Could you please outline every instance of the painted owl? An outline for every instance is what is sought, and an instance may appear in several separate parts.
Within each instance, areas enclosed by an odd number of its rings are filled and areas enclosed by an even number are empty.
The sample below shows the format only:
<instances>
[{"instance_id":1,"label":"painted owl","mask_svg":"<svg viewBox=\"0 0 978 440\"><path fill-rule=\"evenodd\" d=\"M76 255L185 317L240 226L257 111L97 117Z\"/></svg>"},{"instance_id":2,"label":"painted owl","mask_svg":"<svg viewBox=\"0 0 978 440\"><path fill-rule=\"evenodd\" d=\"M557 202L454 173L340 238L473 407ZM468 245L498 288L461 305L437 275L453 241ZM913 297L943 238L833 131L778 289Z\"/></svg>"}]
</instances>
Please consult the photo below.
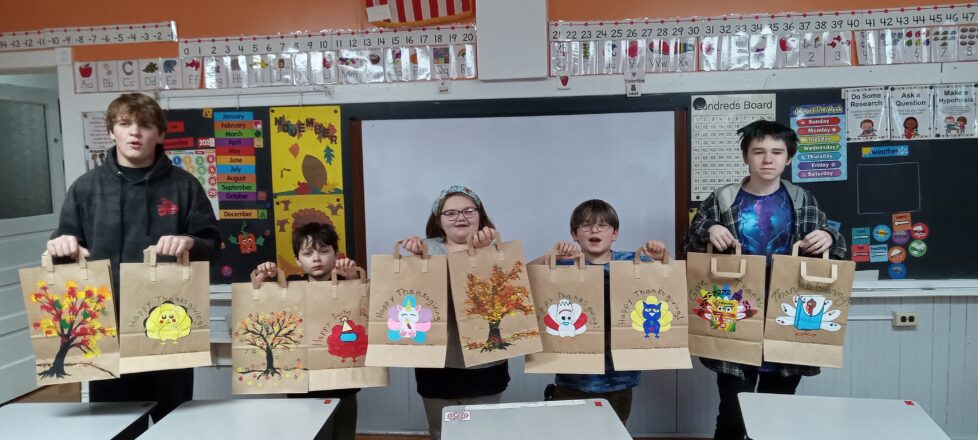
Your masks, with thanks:
<instances>
[{"instance_id":1,"label":"painted owl","mask_svg":"<svg viewBox=\"0 0 978 440\"><path fill-rule=\"evenodd\" d=\"M671 329L671 322L673 319L673 313L669 310L668 303L660 301L657 297L649 295L645 300L637 302L634 309L631 314L632 327L634 330L644 332L646 339L651 333L657 340L661 333Z\"/></svg>"},{"instance_id":2,"label":"painted owl","mask_svg":"<svg viewBox=\"0 0 978 440\"><path fill-rule=\"evenodd\" d=\"M150 311L148 316L144 321L145 332L148 338L160 340L163 346L169 339L176 345L179 339L189 335L193 321L183 306L177 305L168 300L160 305L153 307Z\"/></svg>"}]
</instances>

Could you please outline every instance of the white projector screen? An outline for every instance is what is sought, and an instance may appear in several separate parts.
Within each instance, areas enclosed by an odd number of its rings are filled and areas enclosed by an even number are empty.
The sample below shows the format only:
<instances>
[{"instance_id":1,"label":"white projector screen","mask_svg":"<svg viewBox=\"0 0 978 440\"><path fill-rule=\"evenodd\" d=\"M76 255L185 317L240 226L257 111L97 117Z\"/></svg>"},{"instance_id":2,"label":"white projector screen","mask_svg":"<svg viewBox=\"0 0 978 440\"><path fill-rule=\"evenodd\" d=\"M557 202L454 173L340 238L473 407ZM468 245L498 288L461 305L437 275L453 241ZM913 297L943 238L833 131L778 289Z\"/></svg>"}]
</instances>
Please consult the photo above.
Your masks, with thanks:
<instances>
[{"instance_id":1,"label":"white projector screen","mask_svg":"<svg viewBox=\"0 0 978 440\"><path fill-rule=\"evenodd\" d=\"M390 253L396 241L412 235L422 236L433 202L441 190L455 184L468 186L479 195L504 241L521 240L528 260L544 254L559 240L571 241L569 223L571 211L581 202L594 198L602 199L614 206L620 218L620 235L613 250L633 251L650 238L664 241L672 254L675 249L674 115L671 111L550 116L434 119L369 120L362 123L366 241L367 255Z\"/></svg>"}]
</instances>

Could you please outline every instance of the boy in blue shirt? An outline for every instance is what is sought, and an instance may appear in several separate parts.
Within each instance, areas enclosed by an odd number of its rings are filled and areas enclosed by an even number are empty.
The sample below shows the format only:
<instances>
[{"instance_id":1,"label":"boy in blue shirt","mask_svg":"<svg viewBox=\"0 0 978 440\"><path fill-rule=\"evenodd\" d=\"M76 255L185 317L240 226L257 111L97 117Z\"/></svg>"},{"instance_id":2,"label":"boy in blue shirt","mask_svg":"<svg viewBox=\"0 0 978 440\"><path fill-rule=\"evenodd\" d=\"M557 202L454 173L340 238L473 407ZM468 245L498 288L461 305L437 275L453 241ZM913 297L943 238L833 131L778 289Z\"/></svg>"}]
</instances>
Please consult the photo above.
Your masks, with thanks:
<instances>
[{"instance_id":1,"label":"boy in blue shirt","mask_svg":"<svg viewBox=\"0 0 978 440\"><path fill-rule=\"evenodd\" d=\"M641 371L614 371L611 358L610 335L611 322L609 273L611 261L634 260L635 252L612 251L611 245L619 237L619 219L613 207L605 201L594 199L582 203L571 212L570 233L577 245L561 241L554 246L553 252L560 257L576 257L583 252L587 265L600 265L604 266L605 360L605 374L557 374L554 386L548 386L546 400L562 400L604 398L609 402L623 424L628 420L632 399L632 388L639 384ZM641 251L643 261L658 260L664 258L665 246L661 241L651 240L646 242ZM557 264L566 265L573 264L573 260L561 259Z\"/></svg>"},{"instance_id":2,"label":"boy in blue shirt","mask_svg":"<svg viewBox=\"0 0 978 440\"><path fill-rule=\"evenodd\" d=\"M797 134L787 126L773 121L758 120L740 129L742 157L749 168L750 175L737 184L726 185L715 190L701 205L691 223L683 242L686 251L705 252L708 242L721 253L740 241L743 254L765 255L769 266L773 254L790 254L793 243L801 241L800 249L805 254L817 256L828 250L833 259L846 259L846 244L840 233L827 226L826 217L810 192L780 178L796 151L798 140ZM720 402L714 439L744 439L746 433L737 396L738 392L757 392L794 394L802 376L812 376L820 373L819 367L766 363L757 367L730 362L701 358L703 365L717 373Z\"/></svg>"}]
</instances>

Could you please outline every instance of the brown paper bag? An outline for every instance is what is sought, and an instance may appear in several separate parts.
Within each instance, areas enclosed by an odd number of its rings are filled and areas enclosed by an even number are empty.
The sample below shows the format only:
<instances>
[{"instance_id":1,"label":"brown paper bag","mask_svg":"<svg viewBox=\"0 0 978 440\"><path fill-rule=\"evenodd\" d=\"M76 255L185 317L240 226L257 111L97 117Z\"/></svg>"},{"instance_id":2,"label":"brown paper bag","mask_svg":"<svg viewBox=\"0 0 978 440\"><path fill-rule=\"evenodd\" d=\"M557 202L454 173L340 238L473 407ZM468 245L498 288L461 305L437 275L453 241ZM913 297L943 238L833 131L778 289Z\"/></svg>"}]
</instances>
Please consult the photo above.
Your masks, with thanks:
<instances>
[{"instance_id":1,"label":"brown paper bag","mask_svg":"<svg viewBox=\"0 0 978 440\"><path fill-rule=\"evenodd\" d=\"M497 231L494 245L476 249L471 244L471 239L467 250L452 253L448 256L451 290L462 348L463 361L466 367L479 365L538 352L542 349L533 300L524 263L525 259L521 242L517 241L502 243Z\"/></svg>"},{"instance_id":2,"label":"brown paper bag","mask_svg":"<svg viewBox=\"0 0 978 440\"><path fill-rule=\"evenodd\" d=\"M556 256L552 253L528 263L527 269L543 351L539 353L528 354L525 359L525 373L604 374L604 332L605 334L603 267L595 265L586 266L584 256L579 255L574 266L556 266Z\"/></svg>"},{"instance_id":3,"label":"brown paper bag","mask_svg":"<svg viewBox=\"0 0 978 440\"><path fill-rule=\"evenodd\" d=\"M41 267L19 269L20 281L34 354L36 359L37 386L117 378L119 374L119 352L109 260L88 261L80 255L76 263L53 265L46 251L41 258Z\"/></svg>"},{"instance_id":4,"label":"brown paper bag","mask_svg":"<svg viewBox=\"0 0 978 440\"><path fill-rule=\"evenodd\" d=\"M686 267L684 261L670 260L668 254L659 262L642 262L640 250L633 261L614 261L610 262L611 339L612 361L616 371L673 369L692 369L689 347L689 330L686 281Z\"/></svg>"},{"instance_id":5,"label":"brown paper bag","mask_svg":"<svg viewBox=\"0 0 978 440\"><path fill-rule=\"evenodd\" d=\"M189 262L189 253L185 251L175 263L158 263L154 245L144 250L144 261L140 263L124 263L120 265L120 354L120 370L122 374L149 371L211 366L210 334L209 262Z\"/></svg>"},{"instance_id":6,"label":"brown paper bag","mask_svg":"<svg viewBox=\"0 0 978 440\"><path fill-rule=\"evenodd\" d=\"M334 274L331 280L322 282L310 281L306 290L306 333L309 338L309 391L387 386L389 382L388 369L384 367L366 367L365 363L368 341L367 333L369 298L369 281L363 268L357 268L360 279L346 280L337 280Z\"/></svg>"},{"instance_id":7,"label":"brown paper bag","mask_svg":"<svg viewBox=\"0 0 978 440\"><path fill-rule=\"evenodd\" d=\"M402 257L399 250L401 242L397 242L392 255L371 255L371 267L373 276L370 299L366 365L378 367L398 367L443 368L445 364L447 336L448 271L446 257L442 255L429 255L425 246L421 256Z\"/></svg>"},{"instance_id":8,"label":"brown paper bag","mask_svg":"<svg viewBox=\"0 0 978 440\"><path fill-rule=\"evenodd\" d=\"M848 311L851 295L855 265L853 261L833 261L828 259L828 252L823 253L822 258L798 257L799 243L795 243L791 256L774 254L764 338L764 360L789 364L839 368L843 367L843 350Z\"/></svg>"},{"instance_id":9,"label":"brown paper bag","mask_svg":"<svg viewBox=\"0 0 978 440\"><path fill-rule=\"evenodd\" d=\"M712 245L708 245L707 253L688 253L687 266L687 279L690 313L689 342L691 354L701 357L758 366L762 363L763 320L764 312L766 256L741 255L741 247L737 241L734 255L713 254Z\"/></svg>"},{"instance_id":10,"label":"brown paper bag","mask_svg":"<svg viewBox=\"0 0 978 440\"><path fill-rule=\"evenodd\" d=\"M232 394L258 394L303 393L308 391L308 353L304 322L306 318L303 304L307 281L286 282L284 273L279 269L277 282L232 283Z\"/></svg>"}]
</instances>

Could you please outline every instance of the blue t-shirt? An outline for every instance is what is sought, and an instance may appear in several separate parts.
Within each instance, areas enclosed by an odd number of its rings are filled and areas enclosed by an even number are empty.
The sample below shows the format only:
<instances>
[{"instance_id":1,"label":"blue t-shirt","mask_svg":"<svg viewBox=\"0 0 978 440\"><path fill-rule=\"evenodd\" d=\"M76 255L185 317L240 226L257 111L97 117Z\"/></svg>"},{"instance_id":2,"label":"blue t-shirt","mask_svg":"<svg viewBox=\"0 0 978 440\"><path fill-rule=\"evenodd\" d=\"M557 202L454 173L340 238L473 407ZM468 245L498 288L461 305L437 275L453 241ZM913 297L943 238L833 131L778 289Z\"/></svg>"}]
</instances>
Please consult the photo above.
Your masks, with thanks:
<instances>
[{"instance_id":1,"label":"blue t-shirt","mask_svg":"<svg viewBox=\"0 0 978 440\"><path fill-rule=\"evenodd\" d=\"M617 391L637 386L640 379L641 371L615 371L612 364L610 338L611 332L610 293L610 264L604 262L604 302L605 330L604 335L605 343L604 360L605 374L556 374L555 384L590 393L601 393ZM622 252L612 250L611 261L630 261L635 259L635 252ZM574 260L558 260L557 265L574 265ZM653 260L643 255L641 260L649 262ZM586 261L586 265L592 265L592 261Z\"/></svg>"},{"instance_id":2,"label":"blue t-shirt","mask_svg":"<svg viewBox=\"0 0 978 440\"><path fill-rule=\"evenodd\" d=\"M765 255L769 266L773 254L790 254L792 244L791 240L794 226L794 210L792 202L786 189L783 185L772 194L760 196L752 194L742 189L738 193L734 203L739 209L739 218L737 234L744 254L753 255Z\"/></svg>"}]
</instances>

